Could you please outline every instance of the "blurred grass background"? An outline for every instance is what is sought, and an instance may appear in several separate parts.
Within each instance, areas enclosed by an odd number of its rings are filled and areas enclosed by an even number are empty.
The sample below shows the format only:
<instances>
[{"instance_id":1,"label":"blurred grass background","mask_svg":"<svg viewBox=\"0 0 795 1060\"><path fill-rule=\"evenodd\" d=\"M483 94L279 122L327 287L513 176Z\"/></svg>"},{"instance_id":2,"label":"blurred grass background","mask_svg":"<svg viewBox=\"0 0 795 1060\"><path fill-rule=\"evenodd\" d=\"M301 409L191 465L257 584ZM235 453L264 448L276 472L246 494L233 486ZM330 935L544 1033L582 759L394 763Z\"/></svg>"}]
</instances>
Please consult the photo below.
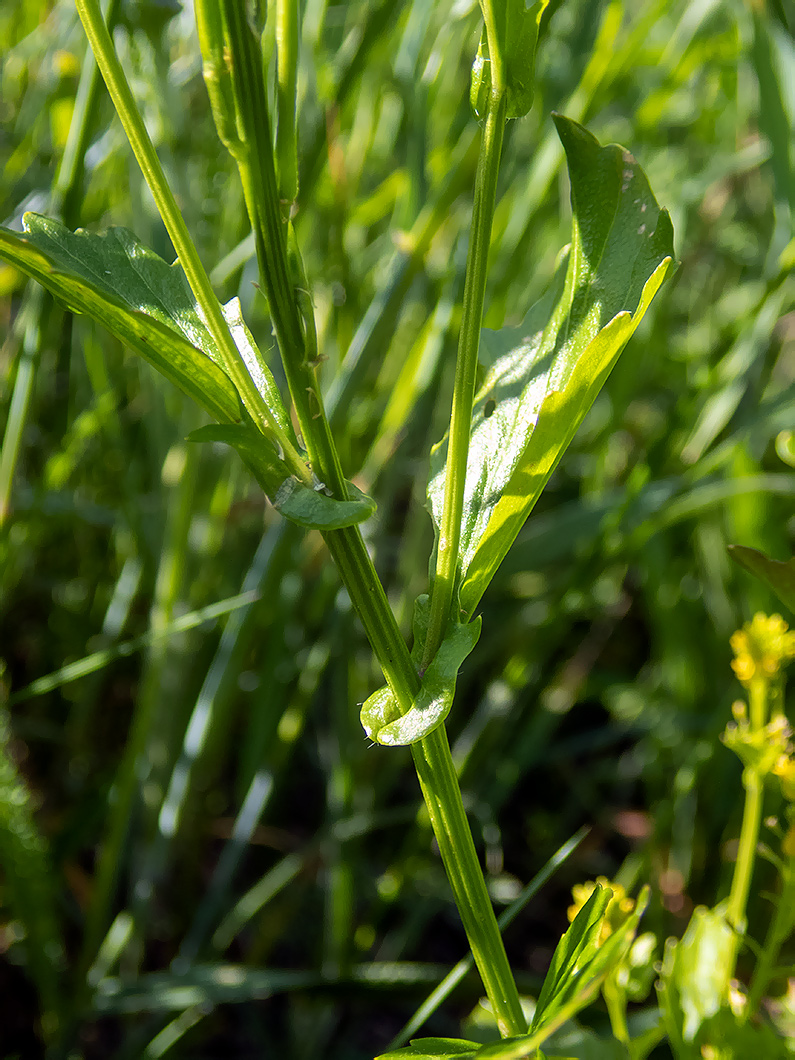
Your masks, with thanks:
<instances>
[{"instance_id":1,"label":"blurred grass background","mask_svg":"<svg viewBox=\"0 0 795 1060\"><path fill-rule=\"evenodd\" d=\"M0 265L0 381L3 419L0 649L11 706L5 748L33 795L20 828L34 878L29 924L14 899L13 871L0 878L0 995L5 1055L37 1056L35 987L69 1009L89 966L90 996L74 1040L79 1057L192 1056L367 1058L385 1046L466 945L420 801L408 754L367 746L356 706L380 683L369 650L318 536L280 523L229 450L185 443L200 413L92 322L74 317ZM745 4L737 0L566 0L547 9L535 109L506 134L485 323L517 323L546 286L570 228L568 189L549 112L557 109L634 152L674 222L681 268L652 306L483 602L483 637L463 671L448 730L495 902L504 906L582 824L590 835L508 932L507 946L524 991L537 989L565 920L570 884L601 873L655 888L645 924L663 935L681 933L694 906L726 891L741 806L738 763L717 741L740 690L729 669L729 634L758 609L778 609L766 590L728 560L725 545L738 541L783 559L793 554L795 475L776 439L795 425L795 140L795 16L785 1ZM407 631L413 598L426 588L433 529L423 505L429 446L441 437L448 414L476 149L467 85L481 20L475 0L307 0L303 7L299 121L300 183L296 228L311 278L328 399L347 474L378 499L378 514L364 528L395 609ZM125 225L170 261L173 253L101 84L79 102L85 43L71 2L4 4L0 16L0 219L15 227L24 209L57 210L71 227ZM274 346L264 300L257 292L241 189L211 124L190 8L165 0L113 3L117 47L191 232L223 298L239 295L251 330L265 350ZM470 976L428 1024L428 1032L455 1035L480 993ZM73 128L82 133L68 178L55 179ZM750 931L764 914L765 863L759 864Z\"/></svg>"}]
</instances>

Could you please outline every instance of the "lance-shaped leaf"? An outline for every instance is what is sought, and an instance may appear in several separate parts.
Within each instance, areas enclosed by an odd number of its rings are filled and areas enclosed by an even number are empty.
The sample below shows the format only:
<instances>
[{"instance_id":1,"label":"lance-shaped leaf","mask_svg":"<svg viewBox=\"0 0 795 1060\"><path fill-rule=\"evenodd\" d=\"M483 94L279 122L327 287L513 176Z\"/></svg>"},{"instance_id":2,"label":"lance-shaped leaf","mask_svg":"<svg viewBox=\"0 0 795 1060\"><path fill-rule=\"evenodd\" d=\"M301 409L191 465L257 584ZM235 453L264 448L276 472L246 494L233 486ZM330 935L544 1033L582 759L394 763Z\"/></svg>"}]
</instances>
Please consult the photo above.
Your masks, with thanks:
<instances>
[{"instance_id":1,"label":"lance-shaped leaf","mask_svg":"<svg viewBox=\"0 0 795 1060\"><path fill-rule=\"evenodd\" d=\"M459 597L462 613L471 614L621 352L673 264L673 232L668 213L659 207L635 158L618 145L603 146L577 122L554 116L566 152L571 182L573 234L565 275L560 276L556 290L530 311L522 326L483 333L482 345L489 369L474 406L459 554ZM444 501L446 439L433 451L428 495L434 521L439 527Z\"/></svg>"},{"instance_id":2,"label":"lance-shaped leaf","mask_svg":"<svg viewBox=\"0 0 795 1060\"><path fill-rule=\"evenodd\" d=\"M224 441L237 449L276 508L286 517L303 526L324 530L350 526L372 515L376 505L351 483L347 483L349 499L341 502L326 495L322 483L314 490L297 481L270 441L254 425L241 406L237 390L220 365L222 359L178 261L170 264L139 242L131 232L119 226L97 234L81 230L73 232L51 219L27 212L23 218L23 235L0 227L0 256L41 283L72 311L92 317L139 354L222 423L194 433L194 440ZM235 297L223 307L224 316L244 365L283 436L295 445L295 435L277 386L242 317L239 300Z\"/></svg>"},{"instance_id":3,"label":"lance-shaped leaf","mask_svg":"<svg viewBox=\"0 0 795 1060\"><path fill-rule=\"evenodd\" d=\"M164 376L203 406L214 418L230 422L240 417L239 398L232 383L214 360L214 350L180 266L171 266L143 245L125 228L112 228L101 234L70 230L56 221L29 212L23 216L24 234L0 227L0 257L42 284L71 311L92 317L156 367Z\"/></svg>"},{"instance_id":4,"label":"lance-shaped leaf","mask_svg":"<svg viewBox=\"0 0 795 1060\"><path fill-rule=\"evenodd\" d=\"M634 939L639 921L648 903L649 891L646 887L637 899L634 909L624 922L602 942L602 926L612 894L611 890L598 885L558 944L540 994L530 1029L531 1035L538 1035L542 1030L550 1033L591 1001L607 975L625 956Z\"/></svg>"},{"instance_id":5,"label":"lance-shaped leaf","mask_svg":"<svg viewBox=\"0 0 795 1060\"><path fill-rule=\"evenodd\" d=\"M728 550L731 557L743 567L766 584L791 611L795 612L795 558L785 561L772 559L757 549L741 545L729 545Z\"/></svg>"},{"instance_id":6,"label":"lance-shaped leaf","mask_svg":"<svg viewBox=\"0 0 795 1060\"><path fill-rule=\"evenodd\" d=\"M323 484L319 482L313 490L291 475L289 469L252 423L221 425L207 425L192 432L188 440L199 442L214 441L225 443L236 449L275 507L283 516L304 527L323 531L344 528L363 521L373 515L376 509L375 502L350 482L346 482L349 499L344 502L328 495Z\"/></svg>"},{"instance_id":7,"label":"lance-shaped leaf","mask_svg":"<svg viewBox=\"0 0 795 1060\"><path fill-rule=\"evenodd\" d=\"M464 661L474 648L481 630L481 619L479 615L474 621L464 624L452 622L442 643L422 677L420 690L408 711L402 716L390 688L383 686L366 700L360 711L361 722L368 737L385 746L408 746L426 737L445 720L451 709L459 670ZM430 607L429 597L423 593L415 603L413 627L414 635L412 657L418 665L427 633Z\"/></svg>"}]
</instances>

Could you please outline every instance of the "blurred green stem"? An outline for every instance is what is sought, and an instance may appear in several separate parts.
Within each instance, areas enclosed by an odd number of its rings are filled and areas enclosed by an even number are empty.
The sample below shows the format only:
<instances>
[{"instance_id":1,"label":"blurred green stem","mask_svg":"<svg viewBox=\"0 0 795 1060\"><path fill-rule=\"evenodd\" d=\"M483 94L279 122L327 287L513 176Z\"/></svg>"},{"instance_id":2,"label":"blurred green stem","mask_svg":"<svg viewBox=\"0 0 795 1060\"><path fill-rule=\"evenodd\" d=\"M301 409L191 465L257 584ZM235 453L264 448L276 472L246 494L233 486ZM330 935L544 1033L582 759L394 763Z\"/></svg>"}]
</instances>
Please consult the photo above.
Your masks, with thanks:
<instances>
[{"instance_id":1,"label":"blurred green stem","mask_svg":"<svg viewBox=\"0 0 795 1060\"><path fill-rule=\"evenodd\" d=\"M443 639L450 616L456 580L476 374L488 268L488 258L508 95L493 82L482 138L476 180L464 292L445 475L444 505L439 536L428 633L423 652L421 671L425 670L434 657Z\"/></svg>"},{"instance_id":2,"label":"blurred green stem","mask_svg":"<svg viewBox=\"0 0 795 1060\"><path fill-rule=\"evenodd\" d=\"M736 933L733 961L735 965L741 938L746 928L746 910L762 817L764 786L764 773L749 765L743 770L743 785L745 789L745 800L737 856L727 908L727 921ZM766 723L767 709L768 682L766 678L757 676L751 682L749 698L749 719L752 732L761 732Z\"/></svg>"},{"instance_id":3,"label":"blurred green stem","mask_svg":"<svg viewBox=\"0 0 795 1060\"><path fill-rule=\"evenodd\" d=\"M43 322L47 307L52 304L39 285L30 284L17 320L22 332L20 353L10 406L0 454L0 527L9 513L11 489L40 355ZM74 222L75 207L80 195L85 157L100 88L99 72L92 53L88 48L83 61L72 115L63 154L50 191L48 212L71 227ZM106 4L105 21L112 26L115 22L119 0L109 0Z\"/></svg>"},{"instance_id":4,"label":"blurred green stem","mask_svg":"<svg viewBox=\"0 0 795 1060\"><path fill-rule=\"evenodd\" d=\"M769 927L766 939L751 981L747 1004L743 1016L744 1020L755 1017L770 981L774 977L776 964L782 946L792 931L795 921L795 855L790 855L784 866L782 892L776 903L775 916Z\"/></svg>"}]
</instances>

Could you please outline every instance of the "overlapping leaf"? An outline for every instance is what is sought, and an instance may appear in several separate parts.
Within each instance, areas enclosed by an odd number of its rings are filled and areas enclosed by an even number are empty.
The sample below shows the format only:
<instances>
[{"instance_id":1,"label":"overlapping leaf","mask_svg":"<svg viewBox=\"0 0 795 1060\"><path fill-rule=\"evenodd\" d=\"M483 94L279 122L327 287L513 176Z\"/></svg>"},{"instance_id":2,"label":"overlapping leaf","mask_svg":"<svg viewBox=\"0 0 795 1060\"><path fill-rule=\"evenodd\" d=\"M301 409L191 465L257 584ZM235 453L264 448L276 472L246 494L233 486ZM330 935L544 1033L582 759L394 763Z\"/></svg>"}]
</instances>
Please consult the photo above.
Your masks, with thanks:
<instances>
[{"instance_id":1,"label":"overlapping leaf","mask_svg":"<svg viewBox=\"0 0 795 1060\"><path fill-rule=\"evenodd\" d=\"M91 316L138 353L221 423L194 433L194 440L222 441L236 448L274 505L286 517L302 526L326 530L349 526L371 516L376 506L352 484L348 484L349 500L343 501L327 496L321 483L314 490L296 480L274 447L254 425L242 407L237 390L221 366L221 356L178 261L170 265L125 229L117 226L97 235L83 230L73 232L55 220L27 212L22 234L0 227L0 256L44 285L72 311ZM242 317L239 301L235 298L223 307L224 316L244 365L269 411L285 436L295 443L295 437L286 408L274 380Z\"/></svg>"},{"instance_id":2,"label":"overlapping leaf","mask_svg":"<svg viewBox=\"0 0 795 1060\"><path fill-rule=\"evenodd\" d=\"M361 721L367 736L384 746L408 746L427 736L445 720L451 708L454 697L458 672L465 659L475 647L481 630L481 619L479 615L475 620L468 623L451 622L446 635L436 654L423 675L420 689L410 709L402 716L390 688L384 686L369 697L361 708ZM430 608L429 597L424 594L415 601L413 628L414 642L412 656L418 667L427 635Z\"/></svg>"},{"instance_id":3,"label":"overlapping leaf","mask_svg":"<svg viewBox=\"0 0 795 1060\"><path fill-rule=\"evenodd\" d=\"M484 118L491 86L491 62L488 29L491 22L492 38L499 49L506 85L508 118L522 117L528 113L533 103L535 75L535 58L541 18L549 0L539 0L526 9L525 0L510 0L501 4L485 4L480 0L485 22L472 70L470 99L473 110L478 118Z\"/></svg>"},{"instance_id":4,"label":"overlapping leaf","mask_svg":"<svg viewBox=\"0 0 795 1060\"><path fill-rule=\"evenodd\" d=\"M240 405L236 389L217 363L215 346L202 320L182 269L177 263L171 266L135 238L128 230L116 226L99 235L82 230L72 232L55 220L27 212L23 218L24 234L0 227L0 257L38 281L71 310L91 316L156 367L167 378L204 407L215 418L228 423L240 419ZM239 318L239 310L230 305L226 310Z\"/></svg>"},{"instance_id":5,"label":"overlapping leaf","mask_svg":"<svg viewBox=\"0 0 795 1060\"><path fill-rule=\"evenodd\" d=\"M462 613L472 613L623 348L637 326L673 263L673 231L667 212L660 209L637 162L618 145L603 146L580 124L557 115L555 120L567 157L572 189L573 235L564 276L561 270L556 288L529 313L521 327L483 333L482 347L488 370L474 407L459 556L459 596ZM437 527L440 523L444 499L445 440L433 451L428 496Z\"/></svg>"}]
</instances>

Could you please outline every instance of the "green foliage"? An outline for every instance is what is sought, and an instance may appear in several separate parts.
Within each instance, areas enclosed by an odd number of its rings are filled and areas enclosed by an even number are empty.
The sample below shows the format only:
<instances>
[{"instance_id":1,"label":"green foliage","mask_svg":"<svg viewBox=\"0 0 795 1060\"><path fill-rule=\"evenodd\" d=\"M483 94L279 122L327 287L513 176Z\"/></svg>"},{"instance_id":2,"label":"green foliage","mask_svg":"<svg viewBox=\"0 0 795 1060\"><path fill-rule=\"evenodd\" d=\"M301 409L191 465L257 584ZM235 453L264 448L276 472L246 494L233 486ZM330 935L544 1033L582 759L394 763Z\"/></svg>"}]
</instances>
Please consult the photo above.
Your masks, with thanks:
<instances>
[{"instance_id":1,"label":"green foliage","mask_svg":"<svg viewBox=\"0 0 795 1060\"><path fill-rule=\"evenodd\" d=\"M574 233L561 290L531 309L521 326L487 336L485 346L490 368L475 402L459 555L461 612L471 615L616 361L667 274L674 255L669 215L658 207L642 171L627 153L615 145L605 148L584 128L558 115L556 123L567 154L572 185ZM437 527L441 526L447 446L434 449L428 497Z\"/></svg>"},{"instance_id":2,"label":"green foliage","mask_svg":"<svg viewBox=\"0 0 795 1060\"><path fill-rule=\"evenodd\" d=\"M482 621L479 615L475 620L465 624L452 621L439 649L422 677L420 690L408 711L402 715L393 694L387 686L374 692L361 707L361 723L368 737L385 746L407 746L422 739L439 726L449 714L454 698L457 677L462 664L474 649L480 634ZM430 611L430 598L425 593L415 601L413 627L414 635L413 660L419 667L427 633Z\"/></svg>"},{"instance_id":3,"label":"green foliage","mask_svg":"<svg viewBox=\"0 0 795 1060\"><path fill-rule=\"evenodd\" d=\"M729 547L730 554L738 563L767 584L776 595L791 611L795 612L795 558L785 562L773 559L756 549L746 546L734 545Z\"/></svg>"},{"instance_id":4,"label":"green foliage","mask_svg":"<svg viewBox=\"0 0 795 1060\"><path fill-rule=\"evenodd\" d=\"M24 215L24 237L6 229L0 229L0 242L3 258L41 282L71 310L98 319L120 339L151 362L162 374L218 418L228 421L239 418L239 402L233 386L218 365L217 351L197 311L197 306L178 262L171 265L143 246L126 228L112 228L102 236L81 230L73 233L56 221L33 214ZM239 317L239 311L232 305L227 311Z\"/></svg>"},{"instance_id":5,"label":"green foliage","mask_svg":"<svg viewBox=\"0 0 795 1060\"><path fill-rule=\"evenodd\" d=\"M17 769L13 759L11 729L4 701L0 706L0 866L3 870L3 888L0 899L16 919L17 933L23 938L29 968L38 990L41 1004L41 1025L46 1038L53 1039L58 1031L62 1008L63 945L56 913L56 898L48 845L35 820L35 802L27 784ZM0 682L5 680L0 671Z\"/></svg>"},{"instance_id":6,"label":"green foliage","mask_svg":"<svg viewBox=\"0 0 795 1060\"><path fill-rule=\"evenodd\" d=\"M523 999L539 996L573 882L605 873L628 887L653 886L640 937L601 980L601 995L546 1039L536 1056L644 1060L706 1049L724 1057L776 1057L793 1032L787 984L795 906L791 750L759 786L749 883L732 954L736 983L689 1043L680 1043L687 1004L701 1004L691 976L671 982L669 1017L646 997L656 952L733 889L746 779L741 762L719 740L740 689L729 667L728 637L756 612L780 608L771 586L727 559L727 542L780 560L793 554L792 204L793 28L787 5L579 0L539 7L416 0L353 0L346 4L272 4L298 18L296 93L274 19L259 27L273 127L255 110L247 141L277 158L275 214L287 245L285 299L273 301L259 270L238 167L217 137L242 145L231 79L221 86L236 125L216 130L200 61L226 76L224 47L198 56L192 20L172 6L109 4L115 46L179 207L221 302L235 306L283 396L278 306L289 308L312 432L317 393L326 401L344 481L378 500L377 513L348 484L335 501L364 520L332 533L362 536L402 630L409 631L413 602L427 589L434 530L424 506L430 448L447 430L479 134L466 88L485 9L514 17L504 48L532 49L534 107L506 127L489 259L478 382L548 323L527 306L554 308L571 264L557 257L571 230L570 196L551 110L632 151L674 222L680 268L647 309L629 348L607 377L504 558L483 576L480 638L456 679L456 703L430 741L446 734L493 902L513 910L529 878L546 881L503 934ZM83 1059L216 1054L366 1060L423 1035L485 1049L458 1020L482 994L426 815L418 812L412 757L365 741L355 709L384 679L317 537L280 518L240 459L240 447L274 467L260 421L238 443L184 444L208 415L228 427L242 420L238 385L173 318L147 319L95 275L69 278L66 293L24 287L22 262L0 266L0 571L0 635L13 689L8 721L16 778L36 793L34 827L48 841L47 884L68 948L51 981L83 1026L61 1023L64 1049ZM174 252L87 49L71 0L0 5L0 195L4 246L48 283L63 282L65 261L21 230L25 210L62 218L67 241L125 228L159 260L155 292L178 287ZM39 1055L31 980L45 999L34 946L4 871L0 910L3 1052ZM300 475L309 431L290 417L297 502L333 479ZM753 727L766 766L790 737ZM550 857L582 823L592 832L564 864ZM497 1051L527 1055L528 1036L514 1033ZM770 686L777 711L789 711L791 692ZM525 93L528 52L510 90Z\"/></svg>"}]
</instances>

